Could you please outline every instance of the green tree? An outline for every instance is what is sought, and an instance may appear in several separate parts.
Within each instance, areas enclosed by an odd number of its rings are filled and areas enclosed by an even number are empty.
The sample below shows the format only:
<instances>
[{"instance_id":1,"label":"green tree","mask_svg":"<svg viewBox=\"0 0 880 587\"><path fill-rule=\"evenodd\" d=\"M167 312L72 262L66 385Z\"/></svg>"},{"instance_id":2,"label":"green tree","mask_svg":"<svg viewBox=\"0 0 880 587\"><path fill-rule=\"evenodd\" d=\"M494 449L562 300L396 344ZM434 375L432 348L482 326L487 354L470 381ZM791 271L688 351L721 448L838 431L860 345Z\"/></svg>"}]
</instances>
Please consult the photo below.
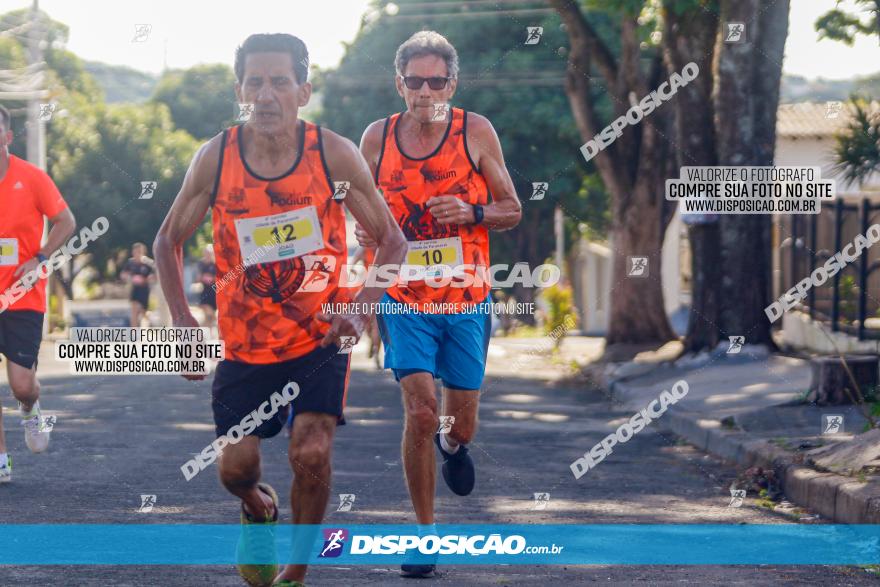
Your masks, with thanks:
<instances>
[{"instance_id":1,"label":"green tree","mask_svg":"<svg viewBox=\"0 0 880 587\"><path fill-rule=\"evenodd\" d=\"M48 47L61 47L67 43L69 36L69 27L63 23L51 19L46 12L39 10L38 15L38 20L41 24L42 37ZM14 31L15 37L19 39L25 39L31 32L30 24L31 8L23 8L3 13L0 17L0 30L5 31L9 30Z\"/></svg>"},{"instance_id":2,"label":"green tree","mask_svg":"<svg viewBox=\"0 0 880 587\"><path fill-rule=\"evenodd\" d=\"M126 66L112 65L99 62L85 61L84 65L85 69L95 80L105 93L105 102L110 103L129 102L127 103L142 103L148 101L153 95L159 77Z\"/></svg>"},{"instance_id":3,"label":"green tree","mask_svg":"<svg viewBox=\"0 0 880 587\"><path fill-rule=\"evenodd\" d=\"M394 58L397 47L417 30L432 29L446 36L458 51L460 62L459 84L452 105L487 116L499 134L507 166L523 204L523 218L519 228L503 233L491 233L492 263L526 261L535 267L553 252L553 208L561 204L567 218L568 244L576 234L578 223L589 223L597 233L602 231L606 198L601 185L585 180L586 166L574 157L580 142L565 95L560 91L564 74L564 36L559 18L550 11L526 24L545 27L540 46L525 46L526 23L494 12L473 12L460 3L432 4L407 0L397 2L399 10L392 15L385 11L386 2L375 2L337 69L323 72L316 82L322 103L320 122L358 143L366 126L406 107L394 87ZM550 182L548 196L539 201L531 201L532 182ZM534 291L518 289L514 291L519 299L533 300Z\"/></svg>"},{"instance_id":4,"label":"green tree","mask_svg":"<svg viewBox=\"0 0 880 587\"><path fill-rule=\"evenodd\" d=\"M661 106L646 120L629 128L591 159L610 195L611 220L610 233L613 241L611 312L606 340L609 350L618 344L639 343L662 343L674 337L664 309L661 279L627 280L627 258L631 256L648 257L650 276L661 273L661 248L665 231L674 210L663 198L664 179L669 176L674 159L673 147L667 139L673 130L669 110ZM642 1L628 0L600 3L594 1L550 0L565 25L569 48L565 88L582 142L589 141L614 119L624 116L633 103L646 95L666 77L661 47L650 35L658 28L658 14ZM599 98L603 96L610 98L610 110Z\"/></svg>"},{"instance_id":5,"label":"green tree","mask_svg":"<svg viewBox=\"0 0 880 587\"><path fill-rule=\"evenodd\" d=\"M162 103L169 107L175 126L185 130L198 139L206 140L214 136L233 121L237 106L234 91L235 76L229 65L214 64L216 65L200 65L181 71L171 71L164 74L157 85L152 101Z\"/></svg>"},{"instance_id":6,"label":"green tree","mask_svg":"<svg viewBox=\"0 0 880 587\"><path fill-rule=\"evenodd\" d=\"M90 245L86 254L100 275L106 275L107 262L120 248L127 248L135 241L151 242L182 182L189 162L199 144L188 132L177 129L167 106L163 103L105 105L103 92L76 55L66 50L67 27L42 13L41 31L50 39L44 53L46 64L46 84L56 108L51 120L46 123L48 171L74 212L80 226L89 226L97 217L106 216L110 224L109 231ZM0 69L18 68L26 64L24 40L19 37L0 38ZM15 141L11 150L18 156L25 157L23 112L14 117ZM20 25L29 14L25 9L0 16L0 30ZM139 199L142 181L157 181L157 189L152 199ZM20 110L25 103L12 101L12 109ZM70 296L70 280L62 283Z\"/></svg>"},{"instance_id":7,"label":"green tree","mask_svg":"<svg viewBox=\"0 0 880 587\"><path fill-rule=\"evenodd\" d=\"M198 142L185 131L175 129L169 112L165 104L133 105L124 104L97 107L84 114L76 108L67 119L60 119L58 132L65 147L73 152L72 158L51 167L53 177L75 212L80 224L89 224L96 218L106 215L110 224L109 231L89 247L95 267L102 276L106 274L106 262L121 248L127 248L135 241L151 243L182 182L189 162L198 147ZM156 191L151 199L140 199L143 181L157 181ZM94 116L94 129L84 134L78 128L83 117Z\"/></svg>"},{"instance_id":8,"label":"green tree","mask_svg":"<svg viewBox=\"0 0 880 587\"><path fill-rule=\"evenodd\" d=\"M27 64L26 52L22 46L16 39L9 37L0 37L0 69L7 70L17 69L25 67Z\"/></svg>"},{"instance_id":9,"label":"green tree","mask_svg":"<svg viewBox=\"0 0 880 587\"><path fill-rule=\"evenodd\" d=\"M854 96L849 100L852 108L852 118L846 130L837 136L834 152L836 161L835 170L840 173L847 184L861 184L871 175L880 169L880 111L872 107L871 101L864 97Z\"/></svg>"},{"instance_id":10,"label":"green tree","mask_svg":"<svg viewBox=\"0 0 880 587\"><path fill-rule=\"evenodd\" d=\"M815 23L816 29L819 33L819 40L826 38L842 42L852 47L856 36L863 35L880 34L880 4L875 0L852 0L857 12L848 12L841 9L841 1L837 0L835 8L822 15Z\"/></svg>"},{"instance_id":11,"label":"green tree","mask_svg":"<svg viewBox=\"0 0 880 587\"><path fill-rule=\"evenodd\" d=\"M872 105L868 99L853 95L849 102L853 117L847 129L836 138L837 142L835 149L836 170L842 172L847 183L860 183L873 173L880 172L880 115ZM880 3L876 0L855 0L855 5L868 16L864 21L861 15L841 10L839 0L836 7L818 19L815 26L819 34L819 39L827 38L839 41L852 46L857 35L867 35L876 34L880 39ZM876 75L857 81L856 92L864 92L869 95L872 89L876 89L878 76Z\"/></svg>"},{"instance_id":12,"label":"green tree","mask_svg":"<svg viewBox=\"0 0 880 587\"><path fill-rule=\"evenodd\" d=\"M625 280L625 259L631 255L648 256L651 275L658 275L664 231L673 210L664 199L665 178L676 176L675 168L685 165L772 165L782 57L787 30L788 0L779 0L766 7L756 0L664 0L659 3L640 0L594 1L550 0L565 22L571 47L566 88L583 140L589 140L602 130L608 121L596 105L595 94L599 88L614 99L614 119L625 114L630 107L671 75L693 61L699 68L699 75L640 123L628 128L609 146L593 158L612 200L612 235L615 242L609 344L663 342L673 336L664 312L661 279ZM770 301L770 224L767 216L725 216L719 223L690 227L694 282L693 301L685 349L693 351L713 347L724 333L746 333L750 343L774 346L763 310ZM722 23L748 22L747 38L743 44L719 42ZM603 36L596 24L601 15L618 23L616 36ZM737 291L737 295L722 296L723 291Z\"/></svg>"}]
</instances>

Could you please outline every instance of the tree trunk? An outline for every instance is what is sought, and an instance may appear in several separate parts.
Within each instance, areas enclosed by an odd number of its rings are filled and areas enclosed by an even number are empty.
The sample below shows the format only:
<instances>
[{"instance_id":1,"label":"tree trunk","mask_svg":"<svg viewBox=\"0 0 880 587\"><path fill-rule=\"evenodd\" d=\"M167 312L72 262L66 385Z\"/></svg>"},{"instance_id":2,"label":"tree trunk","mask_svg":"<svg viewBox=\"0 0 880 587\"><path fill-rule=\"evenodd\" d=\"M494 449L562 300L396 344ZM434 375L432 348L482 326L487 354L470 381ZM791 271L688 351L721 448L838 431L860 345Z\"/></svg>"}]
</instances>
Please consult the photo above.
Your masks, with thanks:
<instances>
[{"instance_id":1,"label":"tree trunk","mask_svg":"<svg viewBox=\"0 0 880 587\"><path fill-rule=\"evenodd\" d=\"M609 331L606 336L606 344L662 344L674 338L664 309L660 261L663 235L659 218L655 210L647 206L633 206L627 212L622 222L615 220L610 231L613 254ZM629 257L648 257L647 275L643 277L629 276Z\"/></svg>"},{"instance_id":2,"label":"tree trunk","mask_svg":"<svg viewBox=\"0 0 880 587\"><path fill-rule=\"evenodd\" d=\"M611 196L612 224L610 231L613 258L610 297L610 323L605 345L623 343L663 343L675 337L665 313L661 275L661 251L664 233L670 217L664 195L664 180L668 169L667 114L660 108L636 125L627 127L619 138L591 159ZM621 44L619 64L584 16L578 3L572 0L550 0L564 23L571 45L565 88L579 132L584 141L590 140L604 128L597 114L592 93L591 72L593 64L606 82L602 89L610 96L615 118L630 108L630 95L640 99L649 91L644 72L640 70L641 52L635 16L621 12ZM648 257L648 277L629 277L627 263L630 256Z\"/></svg>"},{"instance_id":3,"label":"tree trunk","mask_svg":"<svg viewBox=\"0 0 880 587\"><path fill-rule=\"evenodd\" d=\"M688 318L687 332L683 344L682 353L691 353L715 348L721 339L719 328L720 316L720 294L719 290L721 262L720 233L718 222L688 226L688 235L691 251L691 305Z\"/></svg>"},{"instance_id":4,"label":"tree trunk","mask_svg":"<svg viewBox=\"0 0 880 587\"><path fill-rule=\"evenodd\" d=\"M859 403L865 400L869 401L876 400L878 384L878 355L846 355L842 358L836 355L815 357L810 360L811 370L811 382L806 401L820 405L837 405ZM850 373L855 381L855 387L850 377Z\"/></svg>"},{"instance_id":5,"label":"tree trunk","mask_svg":"<svg viewBox=\"0 0 880 587\"><path fill-rule=\"evenodd\" d=\"M716 103L719 164L731 166L772 165L773 159L776 112L784 44L787 33L789 0L779 0L768 7L755 0L723 0L721 6L721 22L747 22L746 42L726 43L719 36L719 50ZM722 260L723 275L721 285L725 294L722 298L721 330L730 335L744 335L748 344L765 344L775 349L764 308L772 301L771 274L772 269L770 215L723 215L721 222Z\"/></svg>"},{"instance_id":6,"label":"tree trunk","mask_svg":"<svg viewBox=\"0 0 880 587\"><path fill-rule=\"evenodd\" d=\"M688 63L695 62L699 68L699 76L685 87L679 88L675 105L676 154L677 166L717 166L713 100L712 102L714 48L718 29L718 15L710 10L696 10L680 11L673 0L664 0L664 36L665 58L671 70L680 72ZM720 281L720 234L717 222L688 226L688 235L691 251L692 298L686 335L683 344L683 353L715 348L722 336L719 331L720 317L720 304L718 288Z\"/></svg>"}]
</instances>

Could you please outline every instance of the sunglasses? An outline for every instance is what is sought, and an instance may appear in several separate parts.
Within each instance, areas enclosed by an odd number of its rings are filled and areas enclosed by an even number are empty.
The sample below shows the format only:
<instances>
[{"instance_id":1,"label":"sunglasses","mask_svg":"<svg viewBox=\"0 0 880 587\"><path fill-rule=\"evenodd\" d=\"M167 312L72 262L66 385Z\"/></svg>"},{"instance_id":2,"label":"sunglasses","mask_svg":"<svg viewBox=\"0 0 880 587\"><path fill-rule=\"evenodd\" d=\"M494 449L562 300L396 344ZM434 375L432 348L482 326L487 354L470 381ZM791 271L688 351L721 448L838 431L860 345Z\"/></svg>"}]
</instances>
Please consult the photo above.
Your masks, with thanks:
<instances>
[{"instance_id":1,"label":"sunglasses","mask_svg":"<svg viewBox=\"0 0 880 587\"><path fill-rule=\"evenodd\" d=\"M413 90L417 90L422 88L424 83L427 82L428 86L431 90L440 90L445 88L451 78L447 77L428 77L428 78L417 76L400 76L407 88Z\"/></svg>"}]
</instances>

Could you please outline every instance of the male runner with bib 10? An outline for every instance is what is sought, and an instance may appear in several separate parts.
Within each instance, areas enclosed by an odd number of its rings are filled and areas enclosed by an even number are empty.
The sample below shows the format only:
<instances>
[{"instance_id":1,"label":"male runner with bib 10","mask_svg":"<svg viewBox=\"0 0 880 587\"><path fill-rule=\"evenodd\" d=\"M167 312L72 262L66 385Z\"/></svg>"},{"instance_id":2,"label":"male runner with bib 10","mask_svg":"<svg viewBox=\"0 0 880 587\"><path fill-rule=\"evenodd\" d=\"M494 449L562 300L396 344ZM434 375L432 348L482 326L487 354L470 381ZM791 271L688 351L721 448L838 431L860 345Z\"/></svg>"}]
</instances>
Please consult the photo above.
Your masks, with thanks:
<instances>
[{"instance_id":1,"label":"male runner with bib 10","mask_svg":"<svg viewBox=\"0 0 880 587\"><path fill-rule=\"evenodd\" d=\"M195 156L182 187L154 243L160 281L177 327L198 327L188 307L182 284L182 246L211 209L217 278L218 329L225 345L225 358L218 366L212 386L212 404L218 439L237 426L248 415L291 382L299 387L292 405L295 417L288 453L295 476L290 495L294 524L318 525L323 520L331 479L331 447L336 425L343 420L350 354L338 354L340 336L360 337L368 317L362 314L322 315L322 305L350 302L349 289L339 287L340 272L346 263L345 206L379 245L376 263L399 265L406 250L403 236L375 188L363 158L350 141L298 117L298 111L309 101L308 53L302 40L287 34L252 34L235 53L236 92L239 102L253 104L253 112L245 124L230 128L206 143ZM242 439L223 448L219 463L220 479L226 489L242 501L242 524L274 523L278 518L277 496L270 486L260 482L260 440L280 432L288 414L285 407ZM276 578L277 566L239 563L239 571L250 585L299 585L307 572L304 564L289 565ZM362 309L378 302L385 288L368 285L353 300ZM345 199L334 199L334 179L351 183ZM256 550L274 552L274 544L263 545Z\"/></svg>"},{"instance_id":2,"label":"male runner with bib 10","mask_svg":"<svg viewBox=\"0 0 880 587\"><path fill-rule=\"evenodd\" d=\"M447 106L457 87L458 57L453 45L435 31L420 31L400 46L395 57L396 88L406 104L406 111L372 123L364 133L360 147L393 214L408 241L407 265L421 265L423 270L459 275L464 265L472 283L464 288L438 281L413 280L390 287L382 302L418 306L419 313L383 312L378 317L385 347L385 368L391 368L402 389L405 414L402 453L406 479L421 532L431 533L434 520L435 464L432 437L443 457L443 477L450 489L458 495L469 495L475 484L474 466L466 445L474 436L491 323L488 271L489 263L488 230L508 230L519 224L522 208L505 165L499 139L487 118ZM442 379L442 415L453 418L451 428L440 433L434 378ZM420 564L406 564L401 568L406 576L427 576L435 570L430 560ZM357 226L356 232L360 245L371 248L377 244L363 228Z\"/></svg>"}]
</instances>

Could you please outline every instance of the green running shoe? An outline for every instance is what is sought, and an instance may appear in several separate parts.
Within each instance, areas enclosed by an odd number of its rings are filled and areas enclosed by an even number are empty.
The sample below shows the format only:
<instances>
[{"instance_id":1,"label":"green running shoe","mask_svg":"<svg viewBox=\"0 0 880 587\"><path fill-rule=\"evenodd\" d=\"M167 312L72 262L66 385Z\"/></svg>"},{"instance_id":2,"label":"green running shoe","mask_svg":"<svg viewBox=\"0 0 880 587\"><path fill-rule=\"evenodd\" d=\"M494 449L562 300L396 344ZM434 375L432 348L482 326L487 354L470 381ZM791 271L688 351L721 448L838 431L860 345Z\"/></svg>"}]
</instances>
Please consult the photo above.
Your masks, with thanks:
<instances>
[{"instance_id":1,"label":"green running shoe","mask_svg":"<svg viewBox=\"0 0 880 587\"><path fill-rule=\"evenodd\" d=\"M252 516L246 512L242 503L240 520L243 526L241 535L237 546L238 572L245 582L252 587L271 587L275 578L279 572L275 547L274 529L278 519L278 497L274 489L266 483L258 483L258 489L272 498L274 512L265 511L264 521L255 521ZM249 531L248 525L265 525L266 527ZM262 564L253 564L249 562L256 559ZM263 561L272 561L267 563Z\"/></svg>"}]
</instances>

